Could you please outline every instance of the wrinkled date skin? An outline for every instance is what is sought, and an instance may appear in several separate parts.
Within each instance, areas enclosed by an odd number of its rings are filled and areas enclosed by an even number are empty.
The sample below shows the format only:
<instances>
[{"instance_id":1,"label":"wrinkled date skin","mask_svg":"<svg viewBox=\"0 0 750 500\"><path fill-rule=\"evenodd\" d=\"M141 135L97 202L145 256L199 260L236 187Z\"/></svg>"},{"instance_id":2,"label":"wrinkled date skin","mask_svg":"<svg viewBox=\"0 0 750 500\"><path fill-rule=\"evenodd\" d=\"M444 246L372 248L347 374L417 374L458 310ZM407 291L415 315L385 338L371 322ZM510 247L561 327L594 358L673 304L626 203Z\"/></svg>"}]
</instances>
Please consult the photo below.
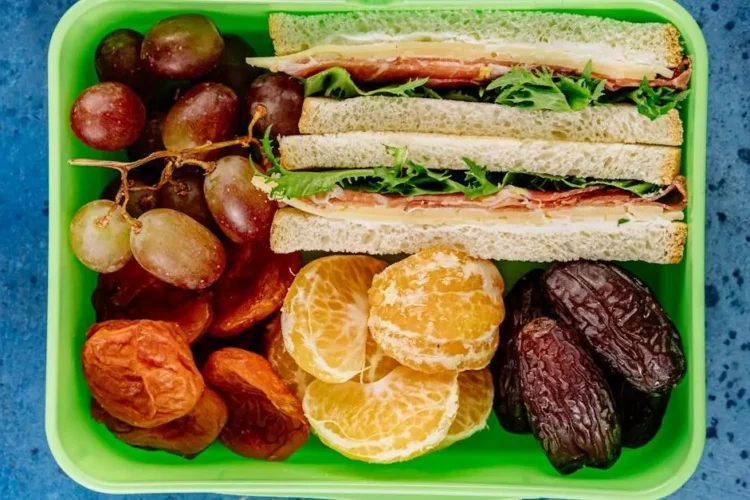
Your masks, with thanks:
<instances>
[{"instance_id":1,"label":"wrinkled date skin","mask_svg":"<svg viewBox=\"0 0 750 500\"><path fill-rule=\"evenodd\" d=\"M614 398L619 418L622 428L622 446L629 448L638 448L644 446L653 439L659 430L671 396L671 391L660 393L645 393L634 388L627 381L616 375L610 375L608 379Z\"/></svg>"},{"instance_id":2,"label":"wrinkled date skin","mask_svg":"<svg viewBox=\"0 0 750 500\"><path fill-rule=\"evenodd\" d=\"M109 431L122 441L132 446L152 450L161 450L187 458L194 458L214 442L218 437L228 418L228 409L222 398L213 390L206 388L194 408L184 416L180 418L150 429L145 429L134 427L108 414L96 401L92 400L91 412L95 420L106 425Z\"/></svg>"},{"instance_id":3,"label":"wrinkled date skin","mask_svg":"<svg viewBox=\"0 0 750 500\"><path fill-rule=\"evenodd\" d=\"M645 392L666 391L677 385L684 375L686 367L685 358L679 334L649 289L642 282L626 271L612 264L586 261L554 264L546 273L543 280L547 298L562 323L582 335L590 347L606 364L612 371L621 375L636 388Z\"/></svg>"},{"instance_id":4,"label":"wrinkled date skin","mask_svg":"<svg viewBox=\"0 0 750 500\"><path fill-rule=\"evenodd\" d=\"M174 323L146 320L113 320L93 325L89 331L82 352L83 374L94 398L112 416L133 426L144 428L153 428L184 416L196 405L205 387L203 379L193 361L192 354L179 327Z\"/></svg>"},{"instance_id":5,"label":"wrinkled date skin","mask_svg":"<svg viewBox=\"0 0 750 500\"><path fill-rule=\"evenodd\" d=\"M235 246L230 249L229 266L227 270L217 283L214 290L214 319L208 334L220 337L230 337L250 328L279 310L295 276L301 266L301 257L299 253L277 254L271 252L267 242L254 245Z\"/></svg>"},{"instance_id":6,"label":"wrinkled date skin","mask_svg":"<svg viewBox=\"0 0 750 500\"><path fill-rule=\"evenodd\" d=\"M114 319L146 319L175 322L180 326L190 344L198 340L208 329L213 318L213 306L210 292L203 291L199 292L178 288L161 281L142 268L135 259L131 259L123 268L113 273L100 274L97 287L92 296L92 302L97 313L97 321L104 321Z\"/></svg>"},{"instance_id":7,"label":"wrinkled date skin","mask_svg":"<svg viewBox=\"0 0 750 500\"><path fill-rule=\"evenodd\" d=\"M506 318L501 327L499 347L491 364L495 387L495 392L493 408L500 424L509 432L524 434L531 432L526 411L521 393L517 344L518 335L524 326L535 318L547 315L544 296L541 284L543 270L535 269L523 276L505 298Z\"/></svg>"},{"instance_id":8,"label":"wrinkled date skin","mask_svg":"<svg viewBox=\"0 0 750 500\"><path fill-rule=\"evenodd\" d=\"M267 360L257 354L234 348L226 348L213 353L209 358L203 371L207 384L219 392L229 407L229 419L220 436L221 441L230 449L240 455L252 458L268 460L285 460L304 444L309 434L309 424L303 413L301 404L273 370Z\"/></svg>"},{"instance_id":9,"label":"wrinkled date skin","mask_svg":"<svg viewBox=\"0 0 750 500\"><path fill-rule=\"evenodd\" d=\"M522 393L533 433L542 446L551 464L562 474L569 474L585 466L607 469L619 458L621 450L621 430L610 390L604 377L591 356L578 342L577 335L554 320L542 316L528 323L519 334L518 347Z\"/></svg>"}]
</instances>

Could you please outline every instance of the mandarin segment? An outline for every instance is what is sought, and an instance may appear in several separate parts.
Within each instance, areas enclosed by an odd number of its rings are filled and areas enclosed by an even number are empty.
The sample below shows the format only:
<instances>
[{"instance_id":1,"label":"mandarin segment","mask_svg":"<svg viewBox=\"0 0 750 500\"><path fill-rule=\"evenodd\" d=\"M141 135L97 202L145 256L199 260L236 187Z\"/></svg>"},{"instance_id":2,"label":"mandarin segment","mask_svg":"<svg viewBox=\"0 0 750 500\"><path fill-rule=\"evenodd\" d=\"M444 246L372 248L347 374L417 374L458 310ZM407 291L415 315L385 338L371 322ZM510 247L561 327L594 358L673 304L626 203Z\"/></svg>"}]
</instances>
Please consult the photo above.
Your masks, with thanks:
<instances>
[{"instance_id":1,"label":"mandarin segment","mask_svg":"<svg viewBox=\"0 0 750 500\"><path fill-rule=\"evenodd\" d=\"M296 277L286 296L282 309L281 324L284 343L288 352L301 368L320 380L331 383L344 382L359 374L365 365L366 347L368 332L368 292L374 276L386 267L387 263L368 256L329 256L314 261L305 266Z\"/></svg>"},{"instance_id":2,"label":"mandarin segment","mask_svg":"<svg viewBox=\"0 0 750 500\"><path fill-rule=\"evenodd\" d=\"M311 375L300 368L286 350L281 332L281 327L280 316L276 315L268 324L264 335L265 347L264 354L275 371L290 390L302 401L307 387L315 378Z\"/></svg>"},{"instance_id":3,"label":"mandarin segment","mask_svg":"<svg viewBox=\"0 0 750 500\"><path fill-rule=\"evenodd\" d=\"M316 380L308 387L303 404L304 411L313 429L324 444L350 458L372 463L391 463L407 460L424 454L434 449L445 439L458 411L458 385L456 372L446 372L430 375L402 366L396 368L379 381L368 384L353 382L330 384Z\"/></svg>"},{"instance_id":4,"label":"mandarin segment","mask_svg":"<svg viewBox=\"0 0 750 500\"><path fill-rule=\"evenodd\" d=\"M456 442L467 438L486 427L486 422L491 412L494 393L492 375L489 369L461 371L458 376L459 398L456 418L450 428L447 436L439 446L442 449Z\"/></svg>"},{"instance_id":5,"label":"mandarin segment","mask_svg":"<svg viewBox=\"0 0 750 500\"><path fill-rule=\"evenodd\" d=\"M382 349L401 364L429 373L447 370L474 370L486 367L495 352L498 342L498 328L504 317L504 309L502 297L504 286L500 273L491 262L474 258L462 251L438 248L422 251L391 266L374 278L369 294L370 305L369 328L375 340Z\"/></svg>"}]
</instances>

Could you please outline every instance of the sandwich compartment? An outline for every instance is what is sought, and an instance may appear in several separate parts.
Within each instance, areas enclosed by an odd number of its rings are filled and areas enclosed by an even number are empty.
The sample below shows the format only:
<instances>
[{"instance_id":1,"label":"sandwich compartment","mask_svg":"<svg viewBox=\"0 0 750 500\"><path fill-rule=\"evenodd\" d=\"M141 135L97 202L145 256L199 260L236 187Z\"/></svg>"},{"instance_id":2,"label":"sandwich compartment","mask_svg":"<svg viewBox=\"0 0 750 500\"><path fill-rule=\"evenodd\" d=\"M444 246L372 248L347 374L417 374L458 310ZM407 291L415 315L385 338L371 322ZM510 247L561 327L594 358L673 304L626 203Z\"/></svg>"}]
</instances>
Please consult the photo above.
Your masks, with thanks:
<instances>
[{"instance_id":1,"label":"sandwich compartment","mask_svg":"<svg viewBox=\"0 0 750 500\"><path fill-rule=\"evenodd\" d=\"M692 93L682 111L685 128L682 166L691 199L685 216L689 226L686 254L681 264L665 266L629 263L625 266L649 284L682 334L688 365L687 377L675 390L660 432L645 448L624 451L619 461L609 470L583 470L566 477L556 474L533 437L506 433L491 415L488 429L445 450L404 463L386 466L369 465L346 459L311 437L305 447L284 463L245 460L217 444L192 461L166 454L133 449L118 441L89 417L89 394L84 381L79 356L87 327L94 322L94 309L88 305L97 276L78 262L68 246L68 225L77 208L96 197L114 172L66 165L69 158L104 156L83 146L69 130L68 111L80 91L97 81L92 60L99 40L112 29L127 27L144 32L159 19L180 13L197 12L211 17L222 31L245 37L261 56L273 53L266 26L269 12L315 13L367 9L458 9L459 3L444 0L412 1L373 0L326 2L291 0L268 2L253 0L129 0L81 0L62 18L54 34L49 48L49 261L46 430L51 450L61 468L76 481L91 489L113 493L178 492L219 492L229 494L334 498L415 497L422 496L475 497L653 498L666 496L685 483L698 465L705 439L704 270L705 174L708 56L701 30L687 12L672 0L614 0L606 3L595 0L476 0L471 8L540 10L604 16L631 21L669 21L680 30L687 53L693 57ZM499 265L508 289L523 274L537 264L504 262Z\"/></svg>"}]
</instances>

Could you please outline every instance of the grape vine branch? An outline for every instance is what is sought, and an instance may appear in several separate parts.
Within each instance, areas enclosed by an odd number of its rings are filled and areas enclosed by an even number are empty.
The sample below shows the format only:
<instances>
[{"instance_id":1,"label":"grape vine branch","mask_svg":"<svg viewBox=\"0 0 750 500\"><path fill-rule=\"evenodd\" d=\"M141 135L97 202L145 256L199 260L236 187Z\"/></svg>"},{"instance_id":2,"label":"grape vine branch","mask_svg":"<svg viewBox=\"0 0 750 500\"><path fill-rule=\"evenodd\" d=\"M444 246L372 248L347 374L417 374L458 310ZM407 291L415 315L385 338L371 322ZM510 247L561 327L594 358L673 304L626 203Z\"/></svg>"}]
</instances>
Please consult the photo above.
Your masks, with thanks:
<instances>
[{"instance_id":1,"label":"grape vine branch","mask_svg":"<svg viewBox=\"0 0 750 500\"><path fill-rule=\"evenodd\" d=\"M175 170L186 165L192 165L200 167L207 173L211 173L216 167L216 162L197 159L195 155L236 146L247 148L254 144L260 151L262 147L260 141L252 135L254 125L268 113L263 105L258 105L248 127L247 135L238 137L234 139L215 143L209 142L195 147L177 151L170 150L156 151L143 158L129 162L89 159L70 159L67 164L74 166L84 166L108 168L119 171L121 179L121 185L115 197L115 202L107 214L97 220L96 225L102 228L106 227L113 213L120 207L122 215L134 231L138 232L141 227L141 223L127 213L126 207L132 191L157 191L167 184L182 184L173 180L172 176ZM167 159L166 165L157 184L152 186L130 186L128 179L128 173L134 169L159 159Z\"/></svg>"}]
</instances>

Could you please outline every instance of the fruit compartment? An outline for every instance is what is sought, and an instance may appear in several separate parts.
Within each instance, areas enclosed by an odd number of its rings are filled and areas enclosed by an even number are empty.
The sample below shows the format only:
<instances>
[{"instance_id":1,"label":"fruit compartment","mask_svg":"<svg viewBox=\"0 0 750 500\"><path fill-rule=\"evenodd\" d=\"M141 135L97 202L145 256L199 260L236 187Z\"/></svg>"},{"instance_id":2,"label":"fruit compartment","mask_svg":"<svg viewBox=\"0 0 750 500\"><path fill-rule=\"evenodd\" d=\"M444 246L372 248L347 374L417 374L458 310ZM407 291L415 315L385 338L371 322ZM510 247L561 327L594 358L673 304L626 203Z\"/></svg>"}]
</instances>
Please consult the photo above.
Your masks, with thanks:
<instances>
[{"instance_id":1,"label":"fruit compartment","mask_svg":"<svg viewBox=\"0 0 750 500\"><path fill-rule=\"evenodd\" d=\"M160 19L180 13L202 13L212 18L222 32L241 35L262 55L273 53L267 31L267 15L274 11L313 13L365 9L454 9L460 6L451 0L326 2L233 0L146 1L82 0L71 8L58 25L49 48L49 118L50 198L46 430L50 447L62 470L87 488L114 493L159 492L219 492L232 494L340 498L366 498L385 495L466 497L475 496L500 496L588 498L636 498L665 496L684 484L697 466L705 439L704 297L705 142L707 95L707 53L704 40L694 19L672 0L616 0L603 4L595 0L476 0L472 8L547 10L597 15L635 21L669 20L681 31L688 54L694 57L693 91L683 112L685 123L683 172L687 174L691 199L687 214L690 230L685 260L678 266L659 266L634 263L625 265L649 284L682 333L689 373L674 393L660 433L644 449L624 450L621 459L609 470L583 470L565 478L556 473L533 438L506 433L491 415L489 429L449 448L400 465L375 466L349 460L326 448L314 437L287 462L273 463L243 459L217 444L191 462L165 453L137 450L118 441L89 416L89 396L80 367L80 350L87 327L95 321L90 299L97 276L78 262L69 247L68 225L78 207L97 197L114 173L103 169L67 166L68 158L120 158L87 149L69 130L68 111L79 92L97 81L93 63L95 48L102 37L113 29L127 27L143 32ZM508 287L535 264L504 262L499 265Z\"/></svg>"}]
</instances>

